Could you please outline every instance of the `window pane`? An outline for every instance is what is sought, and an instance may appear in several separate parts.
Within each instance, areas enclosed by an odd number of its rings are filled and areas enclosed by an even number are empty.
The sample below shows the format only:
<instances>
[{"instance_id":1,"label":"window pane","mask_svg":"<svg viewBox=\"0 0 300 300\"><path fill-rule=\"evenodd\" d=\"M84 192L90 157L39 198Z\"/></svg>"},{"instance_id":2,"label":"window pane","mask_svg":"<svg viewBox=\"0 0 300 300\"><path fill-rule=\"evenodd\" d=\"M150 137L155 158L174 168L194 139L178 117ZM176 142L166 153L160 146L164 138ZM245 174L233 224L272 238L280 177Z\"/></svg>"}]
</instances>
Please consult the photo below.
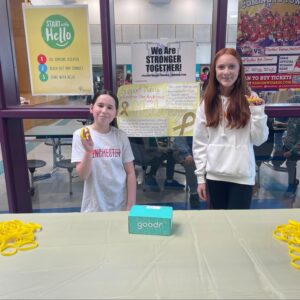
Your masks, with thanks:
<instances>
[{"instance_id":1,"label":"window pane","mask_svg":"<svg viewBox=\"0 0 300 300\"><path fill-rule=\"evenodd\" d=\"M83 187L83 182L77 175L75 169L72 169L72 194L70 194L70 180L67 163L71 156L71 148L72 132L83 125L81 121L63 119L54 121L49 125L45 126L41 125L33 127L25 131L27 156L28 160L37 160L42 161L33 172L33 180L34 193L32 193L32 201L34 212L47 211L51 212L70 211L79 211L82 199ZM300 118L270 118L268 123L270 132L268 141L254 149L257 167L256 184L253 190L253 196L251 208L255 209L270 208L286 208L300 207L300 193L298 188L300 169L299 165L300 151L297 145L300 140ZM130 138L132 149L134 153L138 186L137 199L138 204L170 204L176 209L182 209L191 208L189 203L190 195L185 191L186 179L186 171L174 151L169 153L170 148L174 150L174 140L167 138ZM1 191L0 211L8 210L3 171L0 176L0 184L5 187ZM178 183L169 183L165 180L172 174L172 164L168 159L175 158L173 179ZM207 208L206 203L200 201L197 207L203 209ZM145 150L140 149L142 142ZM42 124L42 119L35 122Z\"/></svg>"},{"instance_id":2,"label":"window pane","mask_svg":"<svg viewBox=\"0 0 300 300\"><path fill-rule=\"evenodd\" d=\"M72 135L75 130L81 127L86 120L76 120L63 119L59 120L24 120L28 168L30 178L31 186L32 203L34 212L57 212L80 211L83 189L83 183L76 174L75 166L70 162L71 156Z\"/></svg>"},{"instance_id":3,"label":"window pane","mask_svg":"<svg viewBox=\"0 0 300 300\"><path fill-rule=\"evenodd\" d=\"M131 72L132 57L131 56L131 41L165 38L176 39L194 40L196 44L196 64L202 67L210 65L211 55L211 37L212 15L212 1L208 0L192 0L186 1L176 0L168 1L162 5L157 4L153 1L127 0L114 0L115 24L117 66L117 86L122 85L126 78L126 74ZM197 81L199 76L197 75Z\"/></svg>"},{"instance_id":4,"label":"window pane","mask_svg":"<svg viewBox=\"0 0 300 300\"><path fill-rule=\"evenodd\" d=\"M257 167L257 171L256 184L253 193L252 208L300 208L300 193L298 188L299 182L300 167L298 162L300 158L300 150L299 146L300 138L300 118L289 118L281 118L269 119L269 126L270 134L267 142L258 147L254 147Z\"/></svg>"},{"instance_id":5,"label":"window pane","mask_svg":"<svg viewBox=\"0 0 300 300\"><path fill-rule=\"evenodd\" d=\"M212 12L212 0L195 0L183 1L179 0L165 1L163 6L156 1L124 0L115 0L114 3L116 40L117 44L116 52L117 60L117 75L118 79L117 86L127 84L126 75L131 74L134 57L131 57L131 42L141 40L164 39L191 40L195 42L196 50L196 62L195 69L197 75L195 79L200 80L200 69L210 64ZM157 204L168 203L179 209L189 208L189 199L190 195L186 186L186 180L185 171L182 165L174 159L170 138L163 139L155 137L149 138L130 138L135 158L135 165L138 183L137 200L139 204L148 203ZM193 185L192 192L196 192L197 183Z\"/></svg>"},{"instance_id":6,"label":"window pane","mask_svg":"<svg viewBox=\"0 0 300 300\"><path fill-rule=\"evenodd\" d=\"M0 188L0 213L8 213L8 203L7 194L5 177L3 163L1 147L0 148Z\"/></svg>"},{"instance_id":7,"label":"window pane","mask_svg":"<svg viewBox=\"0 0 300 300\"><path fill-rule=\"evenodd\" d=\"M11 10L13 33L15 48L16 61L18 74L18 81L22 107L30 105L36 106L41 105L82 105L89 101L90 96L88 94L80 95L75 91L73 95L59 95L59 91L57 96L50 95L46 96L32 95L30 80L29 67L27 55L25 33L22 9L22 3L25 1L11 1ZM101 41L100 18L100 12L99 1L82 1L78 0L76 1L68 1L70 3L74 5L79 4L88 4L88 5L90 40L90 46L93 82L93 93L97 91L103 87L103 71L102 52ZM33 6L62 5L62 3L67 3L67 1L45 1L33 0L31 2ZM47 70L49 71L50 65L49 67L46 62ZM65 69L68 68L66 64ZM76 67L74 63L73 67ZM56 93L54 89L53 93Z\"/></svg>"},{"instance_id":8,"label":"window pane","mask_svg":"<svg viewBox=\"0 0 300 300\"><path fill-rule=\"evenodd\" d=\"M70 120L66 119L56 120L38 120L24 120L28 167L31 184L32 203L34 212L42 212L79 211L82 199L83 189L83 181L77 176L75 168L71 169L72 183L70 186L70 176L68 167L73 168L70 164L71 152L72 133L78 128L82 127L83 120ZM167 139L144 138L145 151L140 155L135 151L143 151L139 148L137 149L135 143L137 139L140 146L141 137L136 139L130 139L133 151L136 158L136 170L138 186L137 199L137 204L153 203L161 203L172 200L176 208L185 209L188 196L184 189L185 185L185 176L183 167L178 163L172 164L173 155L169 151ZM170 173L176 182L166 183L167 178ZM155 174L155 180L149 180L150 174ZM72 194L70 194L70 187L72 187Z\"/></svg>"}]
</instances>

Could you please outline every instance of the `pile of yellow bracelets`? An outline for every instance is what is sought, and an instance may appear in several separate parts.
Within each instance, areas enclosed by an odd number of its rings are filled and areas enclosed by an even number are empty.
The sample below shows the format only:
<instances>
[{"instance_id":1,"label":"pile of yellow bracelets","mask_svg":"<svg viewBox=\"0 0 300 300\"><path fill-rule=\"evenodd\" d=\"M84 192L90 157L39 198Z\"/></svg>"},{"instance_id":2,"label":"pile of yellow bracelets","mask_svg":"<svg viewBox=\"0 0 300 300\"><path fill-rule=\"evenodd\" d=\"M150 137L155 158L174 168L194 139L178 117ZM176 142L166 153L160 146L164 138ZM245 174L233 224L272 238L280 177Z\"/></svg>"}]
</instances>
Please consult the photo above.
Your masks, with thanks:
<instances>
[{"instance_id":1,"label":"pile of yellow bracelets","mask_svg":"<svg viewBox=\"0 0 300 300\"><path fill-rule=\"evenodd\" d=\"M34 232L42 229L41 225L32 223L25 223L19 220L13 220L9 221L0 222L0 251L1 255L6 256L10 256L16 254L18 250L24 251L36 248L38 244L35 240Z\"/></svg>"},{"instance_id":2,"label":"pile of yellow bracelets","mask_svg":"<svg viewBox=\"0 0 300 300\"><path fill-rule=\"evenodd\" d=\"M289 250L289 254L291 258L291 265L295 268L300 269L300 263L299 265L300 259L300 222L295 221L293 220L289 220L287 224L277 226L273 233L274 238L281 241L286 242L288 245Z\"/></svg>"}]
</instances>

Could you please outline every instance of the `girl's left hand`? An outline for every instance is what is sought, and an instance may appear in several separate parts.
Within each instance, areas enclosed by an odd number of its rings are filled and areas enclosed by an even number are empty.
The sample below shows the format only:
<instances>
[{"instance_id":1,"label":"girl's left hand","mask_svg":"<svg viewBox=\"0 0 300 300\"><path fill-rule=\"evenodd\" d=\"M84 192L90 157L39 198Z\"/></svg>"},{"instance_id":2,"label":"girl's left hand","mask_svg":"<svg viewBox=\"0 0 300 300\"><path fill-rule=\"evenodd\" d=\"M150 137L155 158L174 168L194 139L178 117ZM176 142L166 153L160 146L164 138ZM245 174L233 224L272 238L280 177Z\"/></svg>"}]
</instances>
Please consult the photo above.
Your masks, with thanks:
<instances>
[{"instance_id":1,"label":"girl's left hand","mask_svg":"<svg viewBox=\"0 0 300 300\"><path fill-rule=\"evenodd\" d=\"M189 165L191 165L192 164L194 160L193 161L193 156L192 155L188 155L185 159L185 163Z\"/></svg>"},{"instance_id":2,"label":"girl's left hand","mask_svg":"<svg viewBox=\"0 0 300 300\"><path fill-rule=\"evenodd\" d=\"M89 129L88 127L84 127L86 128L82 128L80 132L80 135L82 143L87 153L88 151L90 154L93 150L93 146L94 146Z\"/></svg>"},{"instance_id":3,"label":"girl's left hand","mask_svg":"<svg viewBox=\"0 0 300 300\"><path fill-rule=\"evenodd\" d=\"M257 106L262 105L266 102L263 99L255 96L250 95L252 96L245 95L246 98L249 104L249 106Z\"/></svg>"},{"instance_id":4,"label":"girl's left hand","mask_svg":"<svg viewBox=\"0 0 300 300\"><path fill-rule=\"evenodd\" d=\"M86 152L91 153L93 150L94 146L93 142L91 138L84 140L82 140L82 143L86 151Z\"/></svg>"},{"instance_id":5,"label":"girl's left hand","mask_svg":"<svg viewBox=\"0 0 300 300\"><path fill-rule=\"evenodd\" d=\"M206 184L204 183L200 183L202 184L198 184L197 191L200 198L201 199L205 200L206 201L208 200L206 188Z\"/></svg>"}]
</instances>

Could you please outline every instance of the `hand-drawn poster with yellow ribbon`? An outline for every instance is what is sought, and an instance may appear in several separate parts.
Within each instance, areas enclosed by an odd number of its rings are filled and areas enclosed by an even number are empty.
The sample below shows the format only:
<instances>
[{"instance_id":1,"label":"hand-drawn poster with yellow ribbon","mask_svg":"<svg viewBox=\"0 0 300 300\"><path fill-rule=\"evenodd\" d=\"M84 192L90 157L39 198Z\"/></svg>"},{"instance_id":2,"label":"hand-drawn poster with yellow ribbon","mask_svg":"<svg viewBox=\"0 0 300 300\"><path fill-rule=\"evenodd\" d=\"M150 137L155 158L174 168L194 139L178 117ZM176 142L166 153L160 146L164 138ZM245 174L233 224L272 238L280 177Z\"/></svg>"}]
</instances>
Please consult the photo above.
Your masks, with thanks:
<instances>
[{"instance_id":1,"label":"hand-drawn poster with yellow ribbon","mask_svg":"<svg viewBox=\"0 0 300 300\"><path fill-rule=\"evenodd\" d=\"M126 132L128 136L152 137L165 136L192 136L195 119L196 109L199 104L200 92L198 83L163 83L161 84L134 84L121 86L118 91L118 96L120 104L118 119L118 124L119 128Z\"/></svg>"},{"instance_id":2,"label":"hand-drawn poster with yellow ribbon","mask_svg":"<svg viewBox=\"0 0 300 300\"><path fill-rule=\"evenodd\" d=\"M88 9L87 5L50 6L35 6L23 4L24 25L26 34L27 51L30 75L31 89L33 95L89 95L93 94L92 72L89 35L88 16Z\"/></svg>"}]
</instances>

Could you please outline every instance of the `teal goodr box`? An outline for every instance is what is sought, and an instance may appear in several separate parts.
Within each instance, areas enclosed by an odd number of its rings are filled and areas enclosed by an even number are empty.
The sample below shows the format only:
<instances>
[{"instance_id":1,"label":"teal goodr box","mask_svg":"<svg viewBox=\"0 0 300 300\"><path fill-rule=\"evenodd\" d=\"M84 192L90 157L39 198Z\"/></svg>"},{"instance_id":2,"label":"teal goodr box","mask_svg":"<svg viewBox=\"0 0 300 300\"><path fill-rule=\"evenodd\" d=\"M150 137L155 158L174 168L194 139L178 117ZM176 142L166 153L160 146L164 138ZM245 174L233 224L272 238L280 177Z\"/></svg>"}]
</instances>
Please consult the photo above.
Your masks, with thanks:
<instances>
[{"instance_id":1,"label":"teal goodr box","mask_svg":"<svg viewBox=\"0 0 300 300\"><path fill-rule=\"evenodd\" d=\"M134 205L131 209L128 216L129 233L134 234L159 235L171 235L172 231L172 223L173 209L172 207L164 206L139 205L138 205Z\"/></svg>"}]
</instances>

